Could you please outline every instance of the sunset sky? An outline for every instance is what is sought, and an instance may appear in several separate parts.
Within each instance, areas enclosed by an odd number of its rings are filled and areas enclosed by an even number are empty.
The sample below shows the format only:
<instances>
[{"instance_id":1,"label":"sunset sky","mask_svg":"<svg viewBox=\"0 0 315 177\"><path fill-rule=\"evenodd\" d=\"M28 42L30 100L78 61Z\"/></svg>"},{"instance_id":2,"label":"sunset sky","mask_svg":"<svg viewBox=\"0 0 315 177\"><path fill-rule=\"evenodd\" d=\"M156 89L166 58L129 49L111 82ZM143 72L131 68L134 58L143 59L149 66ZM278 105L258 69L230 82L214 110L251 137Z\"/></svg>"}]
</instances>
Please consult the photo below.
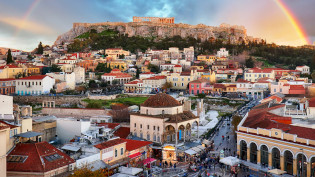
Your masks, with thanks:
<instances>
[{"instance_id":1,"label":"sunset sky","mask_svg":"<svg viewBox=\"0 0 315 177\"><path fill-rule=\"evenodd\" d=\"M71 29L73 22L95 22L116 21L131 22L133 16L175 17L175 23L202 24L217 26L224 22L233 25L244 25L247 29L248 35L265 39L269 42L274 42L278 44L291 45L301 45L306 44L306 40L312 44L315 39L315 1L313 0L205 0L118 0L16 0L0 1L0 47L7 47L26 50L33 50L41 40L45 44L51 45L56 40L57 36Z\"/></svg>"}]
</instances>

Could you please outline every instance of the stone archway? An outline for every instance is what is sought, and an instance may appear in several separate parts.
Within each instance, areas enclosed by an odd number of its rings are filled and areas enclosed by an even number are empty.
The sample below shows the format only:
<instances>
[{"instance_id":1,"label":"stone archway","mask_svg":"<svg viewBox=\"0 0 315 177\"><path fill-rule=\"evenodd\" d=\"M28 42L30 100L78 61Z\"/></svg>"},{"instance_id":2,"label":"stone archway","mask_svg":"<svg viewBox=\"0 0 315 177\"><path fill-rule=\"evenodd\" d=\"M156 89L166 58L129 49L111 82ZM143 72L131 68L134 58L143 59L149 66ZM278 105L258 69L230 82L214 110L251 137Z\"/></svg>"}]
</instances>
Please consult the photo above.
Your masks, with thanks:
<instances>
[{"instance_id":1,"label":"stone archway","mask_svg":"<svg viewBox=\"0 0 315 177\"><path fill-rule=\"evenodd\" d=\"M300 152L297 156L296 161L297 159L297 175L300 177L307 177L307 159L305 155L301 153Z\"/></svg>"},{"instance_id":2,"label":"stone archway","mask_svg":"<svg viewBox=\"0 0 315 177\"><path fill-rule=\"evenodd\" d=\"M310 161L311 169L311 176L315 176L315 157L311 157Z\"/></svg>"},{"instance_id":3,"label":"stone archway","mask_svg":"<svg viewBox=\"0 0 315 177\"><path fill-rule=\"evenodd\" d=\"M170 142L175 141L175 134L176 130L175 132L175 127L171 125L168 125L165 127L164 140L166 140L166 142Z\"/></svg>"},{"instance_id":4,"label":"stone archway","mask_svg":"<svg viewBox=\"0 0 315 177\"><path fill-rule=\"evenodd\" d=\"M257 145L256 144L252 142L250 145L250 162L256 164L257 164Z\"/></svg>"},{"instance_id":5,"label":"stone archway","mask_svg":"<svg viewBox=\"0 0 315 177\"><path fill-rule=\"evenodd\" d=\"M188 123L186 125L186 139L188 139L188 141L191 137L191 125L192 124Z\"/></svg>"},{"instance_id":6,"label":"stone archway","mask_svg":"<svg viewBox=\"0 0 315 177\"><path fill-rule=\"evenodd\" d=\"M241 140L240 143L240 158L241 160L245 160L246 162L247 158L247 143L243 140Z\"/></svg>"},{"instance_id":7,"label":"stone archway","mask_svg":"<svg viewBox=\"0 0 315 177\"><path fill-rule=\"evenodd\" d=\"M269 151L267 146L266 145L262 145L260 148L261 163L263 166L268 166L268 159Z\"/></svg>"},{"instance_id":8,"label":"stone archway","mask_svg":"<svg viewBox=\"0 0 315 177\"><path fill-rule=\"evenodd\" d=\"M288 174L293 175L293 157L294 157L292 153L293 152L291 152L287 150L284 152L284 169L287 173Z\"/></svg>"},{"instance_id":9,"label":"stone archway","mask_svg":"<svg viewBox=\"0 0 315 177\"><path fill-rule=\"evenodd\" d=\"M178 140L181 140L179 141L184 140L185 140L185 136L184 138L185 134L186 130L185 131L185 126L184 125L180 125L178 128Z\"/></svg>"},{"instance_id":10,"label":"stone archway","mask_svg":"<svg viewBox=\"0 0 315 177\"><path fill-rule=\"evenodd\" d=\"M272 150L272 168L280 169L280 150L277 148L275 146Z\"/></svg>"}]
</instances>

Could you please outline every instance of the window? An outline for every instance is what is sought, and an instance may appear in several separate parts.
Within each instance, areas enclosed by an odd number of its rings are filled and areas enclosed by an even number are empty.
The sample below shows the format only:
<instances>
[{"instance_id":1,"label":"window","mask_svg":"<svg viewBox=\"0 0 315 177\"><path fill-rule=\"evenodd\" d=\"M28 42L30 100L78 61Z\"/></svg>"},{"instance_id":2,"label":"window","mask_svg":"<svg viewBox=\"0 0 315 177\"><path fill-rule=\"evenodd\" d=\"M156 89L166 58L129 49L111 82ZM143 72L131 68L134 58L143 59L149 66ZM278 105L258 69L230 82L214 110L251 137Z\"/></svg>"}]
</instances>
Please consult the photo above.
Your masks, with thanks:
<instances>
[{"instance_id":1,"label":"window","mask_svg":"<svg viewBox=\"0 0 315 177\"><path fill-rule=\"evenodd\" d=\"M175 84L174 82L174 86L177 86L176 82Z\"/></svg>"},{"instance_id":2,"label":"window","mask_svg":"<svg viewBox=\"0 0 315 177\"><path fill-rule=\"evenodd\" d=\"M123 155L124 151L123 147L122 149L121 147L121 155Z\"/></svg>"},{"instance_id":3,"label":"window","mask_svg":"<svg viewBox=\"0 0 315 177\"><path fill-rule=\"evenodd\" d=\"M137 136L137 133L135 132L134 131L134 136L138 137Z\"/></svg>"},{"instance_id":4,"label":"window","mask_svg":"<svg viewBox=\"0 0 315 177\"><path fill-rule=\"evenodd\" d=\"M191 84L191 88L194 88L194 84Z\"/></svg>"},{"instance_id":5,"label":"window","mask_svg":"<svg viewBox=\"0 0 315 177\"><path fill-rule=\"evenodd\" d=\"M274 92L276 92L276 89L274 89Z\"/></svg>"},{"instance_id":6,"label":"window","mask_svg":"<svg viewBox=\"0 0 315 177\"><path fill-rule=\"evenodd\" d=\"M41 85L41 82L39 82L39 85Z\"/></svg>"},{"instance_id":7,"label":"window","mask_svg":"<svg viewBox=\"0 0 315 177\"><path fill-rule=\"evenodd\" d=\"M158 132L159 130L159 125L157 128Z\"/></svg>"},{"instance_id":8,"label":"window","mask_svg":"<svg viewBox=\"0 0 315 177\"><path fill-rule=\"evenodd\" d=\"M134 123L134 127L136 127L136 123Z\"/></svg>"},{"instance_id":9,"label":"window","mask_svg":"<svg viewBox=\"0 0 315 177\"><path fill-rule=\"evenodd\" d=\"M150 136L151 135L147 134L147 140L150 140Z\"/></svg>"},{"instance_id":10,"label":"window","mask_svg":"<svg viewBox=\"0 0 315 177\"><path fill-rule=\"evenodd\" d=\"M170 135L167 135L167 142L170 142Z\"/></svg>"},{"instance_id":11,"label":"window","mask_svg":"<svg viewBox=\"0 0 315 177\"><path fill-rule=\"evenodd\" d=\"M162 115L166 114L165 113L164 109L163 111L162 109Z\"/></svg>"},{"instance_id":12,"label":"window","mask_svg":"<svg viewBox=\"0 0 315 177\"><path fill-rule=\"evenodd\" d=\"M157 136L157 142L160 142L160 136Z\"/></svg>"},{"instance_id":13,"label":"window","mask_svg":"<svg viewBox=\"0 0 315 177\"><path fill-rule=\"evenodd\" d=\"M149 125L147 125L147 129L149 129Z\"/></svg>"},{"instance_id":14,"label":"window","mask_svg":"<svg viewBox=\"0 0 315 177\"><path fill-rule=\"evenodd\" d=\"M197 88L199 88L199 85L197 85Z\"/></svg>"},{"instance_id":15,"label":"window","mask_svg":"<svg viewBox=\"0 0 315 177\"><path fill-rule=\"evenodd\" d=\"M148 116L148 110L147 108L146 113Z\"/></svg>"},{"instance_id":16,"label":"window","mask_svg":"<svg viewBox=\"0 0 315 177\"><path fill-rule=\"evenodd\" d=\"M115 150L115 156L116 158L118 154L116 153L118 153L116 148Z\"/></svg>"},{"instance_id":17,"label":"window","mask_svg":"<svg viewBox=\"0 0 315 177\"><path fill-rule=\"evenodd\" d=\"M153 141L156 141L156 135L153 135Z\"/></svg>"},{"instance_id":18,"label":"window","mask_svg":"<svg viewBox=\"0 0 315 177\"><path fill-rule=\"evenodd\" d=\"M142 128L142 124L140 124L140 128Z\"/></svg>"},{"instance_id":19,"label":"window","mask_svg":"<svg viewBox=\"0 0 315 177\"><path fill-rule=\"evenodd\" d=\"M140 133L140 138L143 138L143 133Z\"/></svg>"},{"instance_id":20,"label":"window","mask_svg":"<svg viewBox=\"0 0 315 177\"><path fill-rule=\"evenodd\" d=\"M184 78L180 79L183 81L184 81Z\"/></svg>"},{"instance_id":21,"label":"window","mask_svg":"<svg viewBox=\"0 0 315 177\"><path fill-rule=\"evenodd\" d=\"M153 126L153 130L155 130L155 126Z\"/></svg>"},{"instance_id":22,"label":"window","mask_svg":"<svg viewBox=\"0 0 315 177\"><path fill-rule=\"evenodd\" d=\"M280 88L280 92L282 92L282 88Z\"/></svg>"},{"instance_id":23,"label":"window","mask_svg":"<svg viewBox=\"0 0 315 177\"><path fill-rule=\"evenodd\" d=\"M184 83L180 84L183 86L184 86Z\"/></svg>"}]
</instances>

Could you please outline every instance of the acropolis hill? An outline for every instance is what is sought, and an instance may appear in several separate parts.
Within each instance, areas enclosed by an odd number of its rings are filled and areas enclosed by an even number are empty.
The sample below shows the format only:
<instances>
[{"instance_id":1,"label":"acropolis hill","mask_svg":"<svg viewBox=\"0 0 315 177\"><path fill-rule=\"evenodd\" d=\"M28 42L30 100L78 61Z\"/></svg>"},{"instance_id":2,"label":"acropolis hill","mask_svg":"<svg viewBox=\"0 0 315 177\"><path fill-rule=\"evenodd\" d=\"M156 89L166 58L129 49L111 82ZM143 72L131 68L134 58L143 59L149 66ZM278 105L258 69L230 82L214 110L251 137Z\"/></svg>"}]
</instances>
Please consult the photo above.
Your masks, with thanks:
<instances>
[{"instance_id":1,"label":"acropolis hill","mask_svg":"<svg viewBox=\"0 0 315 177\"><path fill-rule=\"evenodd\" d=\"M95 29L99 32L109 29L118 31L121 34L126 34L130 37L133 36L154 37L161 38L177 36L198 38L203 41L220 38L226 40L230 39L231 43L235 44L245 41L261 40L247 35L245 27L236 25L232 26L227 24L221 24L219 27L209 26L202 24L194 25L179 23L175 23L175 17L168 18L152 17L133 17L133 22L112 22L90 23L73 23L73 28L69 31L59 36L55 42L55 44L60 44L63 42L72 42L74 38L82 34L91 30L91 29Z\"/></svg>"}]
</instances>

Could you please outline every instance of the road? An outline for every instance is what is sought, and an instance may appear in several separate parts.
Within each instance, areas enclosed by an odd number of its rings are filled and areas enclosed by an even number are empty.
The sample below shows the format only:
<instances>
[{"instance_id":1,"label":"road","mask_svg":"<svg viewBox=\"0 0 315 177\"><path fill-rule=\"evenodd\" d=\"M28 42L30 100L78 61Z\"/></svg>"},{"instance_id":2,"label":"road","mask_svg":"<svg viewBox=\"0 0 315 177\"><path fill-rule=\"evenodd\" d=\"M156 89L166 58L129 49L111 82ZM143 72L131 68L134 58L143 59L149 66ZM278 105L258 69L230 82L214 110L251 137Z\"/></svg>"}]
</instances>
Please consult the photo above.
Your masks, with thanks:
<instances>
[{"instance_id":1,"label":"road","mask_svg":"<svg viewBox=\"0 0 315 177\"><path fill-rule=\"evenodd\" d=\"M222 122L220 126L217 129L214 136L213 136L208 140L213 140L214 142L214 151L216 151L220 152L220 151L225 149L224 153L224 157L232 156L236 156L237 154L237 144L233 127L231 124L231 118L230 120L226 120ZM216 174L220 176L224 176L224 169L221 169L219 164L216 164L215 169L214 169L213 165L210 170L208 169L204 169L200 172L196 173L190 173L189 176L196 177L201 175L202 176L207 176L206 172L211 174L210 175ZM257 101L251 101L236 112L240 115L245 116L250 109L255 106L260 102ZM242 172L239 172L238 176L246 176L246 173L241 171ZM225 176L229 176L232 175L227 172L225 172ZM224 140L223 138L224 135Z\"/></svg>"}]
</instances>

